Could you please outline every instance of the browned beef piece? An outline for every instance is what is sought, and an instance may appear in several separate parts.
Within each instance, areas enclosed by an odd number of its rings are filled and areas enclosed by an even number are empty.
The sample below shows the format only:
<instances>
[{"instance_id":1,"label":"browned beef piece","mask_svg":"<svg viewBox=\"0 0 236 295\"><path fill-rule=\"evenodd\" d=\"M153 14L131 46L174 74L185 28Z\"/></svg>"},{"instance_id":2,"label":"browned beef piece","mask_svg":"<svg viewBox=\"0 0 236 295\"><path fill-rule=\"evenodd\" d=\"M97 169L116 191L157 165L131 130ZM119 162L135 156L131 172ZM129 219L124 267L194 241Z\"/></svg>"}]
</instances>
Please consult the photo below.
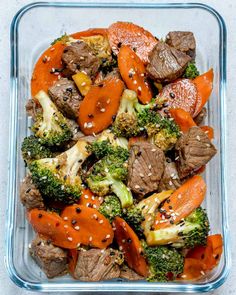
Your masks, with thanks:
<instances>
[{"instance_id":1,"label":"browned beef piece","mask_svg":"<svg viewBox=\"0 0 236 295\"><path fill-rule=\"evenodd\" d=\"M48 89L48 92L51 98L58 108L63 114L69 118L75 119L78 117L78 113L81 101L83 100L82 96L79 93L74 82L66 78L62 78L54 83L53 86Z\"/></svg>"},{"instance_id":2,"label":"browned beef piece","mask_svg":"<svg viewBox=\"0 0 236 295\"><path fill-rule=\"evenodd\" d=\"M201 128L197 126L193 126L195 127L191 127L187 133L181 135L176 144L176 158L177 168L180 179L188 176L196 171L209 162L214 155L216 154L217 150L211 142L205 132L201 130Z\"/></svg>"},{"instance_id":3,"label":"browned beef piece","mask_svg":"<svg viewBox=\"0 0 236 295\"><path fill-rule=\"evenodd\" d=\"M169 32L167 36L166 37L166 43L171 46L188 55L192 58L195 58L196 50L196 44L194 35L192 32L184 31L172 31L174 32Z\"/></svg>"},{"instance_id":4,"label":"browned beef piece","mask_svg":"<svg viewBox=\"0 0 236 295\"><path fill-rule=\"evenodd\" d=\"M153 144L146 142L137 142L131 147L130 151L130 155L128 163L128 186L139 198L143 198L147 194L148 194L157 190L164 170L164 166L165 158L163 151L157 147Z\"/></svg>"},{"instance_id":5,"label":"browned beef piece","mask_svg":"<svg viewBox=\"0 0 236 295\"><path fill-rule=\"evenodd\" d=\"M31 255L37 263L47 276L49 278L51 278L63 275L67 273L68 264L67 263L67 251L61 248L57 247L52 244L50 240L43 239L38 236L36 236L32 242L31 244L30 253Z\"/></svg>"},{"instance_id":6,"label":"browned beef piece","mask_svg":"<svg viewBox=\"0 0 236 295\"><path fill-rule=\"evenodd\" d=\"M35 119L36 115L42 111L42 109L40 105L35 103L36 102L32 99L29 99L27 102L25 107L27 115L33 117L31 118Z\"/></svg>"},{"instance_id":7,"label":"browned beef piece","mask_svg":"<svg viewBox=\"0 0 236 295\"><path fill-rule=\"evenodd\" d=\"M176 79L182 75L188 64L191 59L188 55L174 48L163 42L158 42L149 55L149 60L148 64L146 68L148 74L151 78L157 82L170 82Z\"/></svg>"},{"instance_id":8,"label":"browned beef piece","mask_svg":"<svg viewBox=\"0 0 236 295\"><path fill-rule=\"evenodd\" d=\"M62 55L62 62L64 67L63 74L68 77L72 77L71 76L79 71L83 71L87 73L91 78L94 78L98 71L100 65L100 61L99 60L93 52L92 50L86 43L82 41L78 41L78 42L73 43L65 48Z\"/></svg>"},{"instance_id":9,"label":"browned beef piece","mask_svg":"<svg viewBox=\"0 0 236 295\"><path fill-rule=\"evenodd\" d=\"M121 255L119 251L111 249L102 250L98 249L91 249L87 251L85 250L80 250L77 263L74 274L74 277L82 281L94 281L107 280L120 277L120 269L119 265L120 255Z\"/></svg>"},{"instance_id":10,"label":"browned beef piece","mask_svg":"<svg viewBox=\"0 0 236 295\"><path fill-rule=\"evenodd\" d=\"M158 190L160 192L167 190L175 190L181 186L181 182L179 178L175 163L173 162L166 162L164 172L161 179Z\"/></svg>"},{"instance_id":11,"label":"browned beef piece","mask_svg":"<svg viewBox=\"0 0 236 295\"><path fill-rule=\"evenodd\" d=\"M140 280L144 280L144 277L143 277L138 274L133 270L128 267L127 265L124 265L121 267L120 278L134 281Z\"/></svg>"},{"instance_id":12,"label":"browned beef piece","mask_svg":"<svg viewBox=\"0 0 236 295\"><path fill-rule=\"evenodd\" d=\"M21 184L20 191L20 198L23 205L28 209L38 208L42 209L45 208L42 196L39 191L33 183L30 175L27 175L24 179Z\"/></svg>"},{"instance_id":13,"label":"browned beef piece","mask_svg":"<svg viewBox=\"0 0 236 295\"><path fill-rule=\"evenodd\" d=\"M201 125L205 119L207 115L207 111L205 107L203 107L199 114L194 118L194 120L197 125Z\"/></svg>"}]
</instances>

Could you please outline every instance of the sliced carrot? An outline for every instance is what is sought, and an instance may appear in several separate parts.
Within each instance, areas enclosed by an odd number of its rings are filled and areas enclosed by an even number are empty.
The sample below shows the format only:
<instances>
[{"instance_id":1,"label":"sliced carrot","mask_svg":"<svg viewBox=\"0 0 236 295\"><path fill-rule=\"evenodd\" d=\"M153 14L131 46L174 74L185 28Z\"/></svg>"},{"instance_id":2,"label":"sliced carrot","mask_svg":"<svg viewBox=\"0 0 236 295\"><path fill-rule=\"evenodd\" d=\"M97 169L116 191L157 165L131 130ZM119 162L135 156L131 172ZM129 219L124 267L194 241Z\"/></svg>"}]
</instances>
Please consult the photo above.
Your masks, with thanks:
<instances>
[{"instance_id":1,"label":"sliced carrot","mask_svg":"<svg viewBox=\"0 0 236 295\"><path fill-rule=\"evenodd\" d=\"M30 223L35 231L51 240L54 245L64 248L69 249L73 249L77 248L77 244L80 243L80 234L65 222L58 214L42 210L37 209L33 209L28 212L27 216Z\"/></svg>"},{"instance_id":2,"label":"sliced carrot","mask_svg":"<svg viewBox=\"0 0 236 295\"><path fill-rule=\"evenodd\" d=\"M193 212L196 208L200 206L204 199L206 191L206 184L202 177L198 175L192 176L192 178L188 180L179 188L171 195L161 208L161 212L157 214L155 221L153 226L155 230L163 228L170 226L174 223L178 223L181 219L186 217ZM175 214L175 218L172 217L173 213ZM163 223L163 218L167 217L165 220Z\"/></svg>"},{"instance_id":3,"label":"sliced carrot","mask_svg":"<svg viewBox=\"0 0 236 295\"><path fill-rule=\"evenodd\" d=\"M145 104L149 102L152 98L152 94L150 86L146 80L146 71L145 67L143 63L136 53L128 46L123 45L120 49L118 56L118 65L120 72L121 75L128 88L137 92L137 95L140 101Z\"/></svg>"},{"instance_id":4,"label":"sliced carrot","mask_svg":"<svg viewBox=\"0 0 236 295\"><path fill-rule=\"evenodd\" d=\"M113 226L115 227L115 238L118 244L120 249L124 252L125 261L127 262L128 266L140 275L144 276L145 277L147 276L148 270L147 264L144 258L141 254L142 250L142 247L140 242L136 234L126 222L122 218L118 217L116 217L113 222Z\"/></svg>"},{"instance_id":5,"label":"sliced carrot","mask_svg":"<svg viewBox=\"0 0 236 295\"><path fill-rule=\"evenodd\" d=\"M145 30L141 27L132 23L128 22L116 22L111 25L108 29L108 36L111 47L114 53L117 54L121 45L127 45L135 50L140 59L146 64L148 61L148 56L158 41L151 33Z\"/></svg>"},{"instance_id":6,"label":"sliced carrot","mask_svg":"<svg viewBox=\"0 0 236 295\"><path fill-rule=\"evenodd\" d=\"M96 35L100 35L107 36L108 32L109 31L105 28L93 28L83 31L74 33L69 36L73 37L74 39L78 39L82 37L88 37Z\"/></svg>"},{"instance_id":7,"label":"sliced carrot","mask_svg":"<svg viewBox=\"0 0 236 295\"><path fill-rule=\"evenodd\" d=\"M201 261L197 259L191 258L185 258L184 265L184 270L180 278L178 279L185 280L196 280L202 277L206 269L206 268L205 264Z\"/></svg>"},{"instance_id":8,"label":"sliced carrot","mask_svg":"<svg viewBox=\"0 0 236 295\"><path fill-rule=\"evenodd\" d=\"M137 137L133 137L129 138L128 145L129 148L133 145L138 142L145 142L147 141L147 137L145 136L135 136Z\"/></svg>"},{"instance_id":9,"label":"sliced carrot","mask_svg":"<svg viewBox=\"0 0 236 295\"><path fill-rule=\"evenodd\" d=\"M171 115L174 119L176 123L180 128L182 132L187 132L191 127L196 126L196 124L189 113L184 110L180 108L176 108L174 109L170 109L169 111Z\"/></svg>"},{"instance_id":10,"label":"sliced carrot","mask_svg":"<svg viewBox=\"0 0 236 295\"><path fill-rule=\"evenodd\" d=\"M90 245L94 247L101 248L101 249L105 248L112 243L114 235L112 228L109 222L103 215L99 213L96 209L81 205L73 204L75 205L67 206L62 212L61 216L67 225L77 231L80 237L80 243L84 245Z\"/></svg>"},{"instance_id":11,"label":"sliced carrot","mask_svg":"<svg viewBox=\"0 0 236 295\"><path fill-rule=\"evenodd\" d=\"M193 80L193 82L196 86L198 95L197 97L197 101L194 112L193 117L196 117L200 112L208 100L211 94L213 88L213 84L214 74L213 69L210 69L209 71L197 77Z\"/></svg>"},{"instance_id":12,"label":"sliced carrot","mask_svg":"<svg viewBox=\"0 0 236 295\"><path fill-rule=\"evenodd\" d=\"M73 276L74 276L74 272L77 264L78 259L78 255L79 253L77 249L71 249L70 251L69 249L68 256L68 261L69 259L68 267L69 273Z\"/></svg>"},{"instance_id":13,"label":"sliced carrot","mask_svg":"<svg viewBox=\"0 0 236 295\"><path fill-rule=\"evenodd\" d=\"M212 127L208 126L201 126L200 128L206 133L210 140L214 139L214 129Z\"/></svg>"},{"instance_id":14,"label":"sliced carrot","mask_svg":"<svg viewBox=\"0 0 236 295\"><path fill-rule=\"evenodd\" d=\"M102 201L102 200L100 201L99 199L91 190L87 189L83 189L82 192L82 194L79 199L77 203L80 205L93 207L94 209L98 209Z\"/></svg>"},{"instance_id":15,"label":"sliced carrot","mask_svg":"<svg viewBox=\"0 0 236 295\"><path fill-rule=\"evenodd\" d=\"M113 121L113 116L115 116L118 110L121 96L124 88L124 83L119 79L115 78L111 78L103 81L103 83L97 86L93 85L81 103L79 113L79 124L82 131L85 135L90 135L94 133L98 133L105 129L111 125Z\"/></svg>"},{"instance_id":16,"label":"sliced carrot","mask_svg":"<svg viewBox=\"0 0 236 295\"><path fill-rule=\"evenodd\" d=\"M168 99L168 102L169 108L180 108L187 112L192 116L194 114L198 95L197 88L195 84L192 80L188 79L179 79L174 82L164 86L158 97Z\"/></svg>"}]
</instances>

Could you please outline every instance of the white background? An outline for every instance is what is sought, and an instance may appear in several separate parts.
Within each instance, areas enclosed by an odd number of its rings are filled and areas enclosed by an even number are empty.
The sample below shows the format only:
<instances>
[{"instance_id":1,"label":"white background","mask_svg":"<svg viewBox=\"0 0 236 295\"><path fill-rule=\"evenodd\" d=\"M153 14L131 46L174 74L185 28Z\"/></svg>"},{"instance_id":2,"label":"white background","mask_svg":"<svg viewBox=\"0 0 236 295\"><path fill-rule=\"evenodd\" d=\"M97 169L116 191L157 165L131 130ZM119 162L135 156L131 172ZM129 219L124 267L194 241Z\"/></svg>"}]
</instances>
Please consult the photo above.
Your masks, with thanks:
<instances>
[{"instance_id":1,"label":"white background","mask_svg":"<svg viewBox=\"0 0 236 295\"><path fill-rule=\"evenodd\" d=\"M4 246L6 199L7 173L8 134L9 124L9 79L10 57L10 49L9 40L10 22L17 11L23 6L31 2L26 0L0 0L0 196L1 200L0 207L0 214L1 218L0 229L0 295L23 295L30 294L30 292L20 289L13 284L8 277L4 265L4 255L5 251ZM217 290L211 293L215 295L221 295L236 294L236 259L233 258L236 254L236 237L235 233L236 219L236 196L234 187L236 179L236 141L235 137L236 131L236 84L235 80L236 72L236 1L232 0L210 0L202 1L198 1L212 6L222 15L226 22L228 33L228 80L227 103L227 114L228 136L227 149L228 161L227 165L228 169L228 188L231 235L232 261L232 266L230 275L225 284ZM172 0L171 2L180 2L178 1ZM164 1L156 1L159 2L166 2ZM189 2L183 0L182 2Z\"/></svg>"}]
</instances>

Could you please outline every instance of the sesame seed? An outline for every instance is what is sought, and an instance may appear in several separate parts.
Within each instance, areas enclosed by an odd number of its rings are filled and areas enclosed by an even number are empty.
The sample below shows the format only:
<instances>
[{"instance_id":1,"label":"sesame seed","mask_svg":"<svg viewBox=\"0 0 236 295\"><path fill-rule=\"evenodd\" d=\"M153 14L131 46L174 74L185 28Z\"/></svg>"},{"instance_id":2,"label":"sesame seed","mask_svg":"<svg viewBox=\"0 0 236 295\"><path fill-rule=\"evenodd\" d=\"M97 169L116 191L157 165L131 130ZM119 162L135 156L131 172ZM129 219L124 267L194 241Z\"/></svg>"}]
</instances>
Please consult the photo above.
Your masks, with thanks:
<instances>
[{"instance_id":1,"label":"sesame seed","mask_svg":"<svg viewBox=\"0 0 236 295\"><path fill-rule=\"evenodd\" d=\"M80 228L78 225L74 227L75 230L79 230Z\"/></svg>"},{"instance_id":2,"label":"sesame seed","mask_svg":"<svg viewBox=\"0 0 236 295\"><path fill-rule=\"evenodd\" d=\"M210 144L206 144L206 147L210 147Z\"/></svg>"},{"instance_id":3,"label":"sesame seed","mask_svg":"<svg viewBox=\"0 0 236 295\"><path fill-rule=\"evenodd\" d=\"M198 135L197 134L196 138L199 142L200 140L200 136Z\"/></svg>"},{"instance_id":4,"label":"sesame seed","mask_svg":"<svg viewBox=\"0 0 236 295\"><path fill-rule=\"evenodd\" d=\"M148 168L151 169L152 167L151 163L149 166L148 164Z\"/></svg>"},{"instance_id":5,"label":"sesame seed","mask_svg":"<svg viewBox=\"0 0 236 295\"><path fill-rule=\"evenodd\" d=\"M93 208L96 209L98 207L94 204L93 203Z\"/></svg>"},{"instance_id":6,"label":"sesame seed","mask_svg":"<svg viewBox=\"0 0 236 295\"><path fill-rule=\"evenodd\" d=\"M78 242L77 247L80 247L81 243L79 243Z\"/></svg>"},{"instance_id":7,"label":"sesame seed","mask_svg":"<svg viewBox=\"0 0 236 295\"><path fill-rule=\"evenodd\" d=\"M87 122L84 123L84 128L87 128Z\"/></svg>"},{"instance_id":8,"label":"sesame seed","mask_svg":"<svg viewBox=\"0 0 236 295\"><path fill-rule=\"evenodd\" d=\"M86 82L82 82L81 85L81 86L85 86L86 84Z\"/></svg>"},{"instance_id":9,"label":"sesame seed","mask_svg":"<svg viewBox=\"0 0 236 295\"><path fill-rule=\"evenodd\" d=\"M135 185L135 188L138 189L141 187L139 185Z\"/></svg>"},{"instance_id":10,"label":"sesame seed","mask_svg":"<svg viewBox=\"0 0 236 295\"><path fill-rule=\"evenodd\" d=\"M178 196L178 199L181 199L182 197L182 195L180 193Z\"/></svg>"},{"instance_id":11,"label":"sesame seed","mask_svg":"<svg viewBox=\"0 0 236 295\"><path fill-rule=\"evenodd\" d=\"M119 250L122 251L123 249L123 247L121 246L119 246Z\"/></svg>"},{"instance_id":12,"label":"sesame seed","mask_svg":"<svg viewBox=\"0 0 236 295\"><path fill-rule=\"evenodd\" d=\"M104 169L107 174L109 172L108 168L106 168Z\"/></svg>"},{"instance_id":13,"label":"sesame seed","mask_svg":"<svg viewBox=\"0 0 236 295\"><path fill-rule=\"evenodd\" d=\"M138 86L137 90L140 91L142 90L142 87L140 86Z\"/></svg>"},{"instance_id":14,"label":"sesame seed","mask_svg":"<svg viewBox=\"0 0 236 295\"><path fill-rule=\"evenodd\" d=\"M159 223L158 219L155 223L157 225Z\"/></svg>"},{"instance_id":15,"label":"sesame seed","mask_svg":"<svg viewBox=\"0 0 236 295\"><path fill-rule=\"evenodd\" d=\"M50 50L50 51L54 51L55 49L53 46Z\"/></svg>"},{"instance_id":16,"label":"sesame seed","mask_svg":"<svg viewBox=\"0 0 236 295\"><path fill-rule=\"evenodd\" d=\"M171 181L169 181L169 185L173 185L173 182Z\"/></svg>"},{"instance_id":17,"label":"sesame seed","mask_svg":"<svg viewBox=\"0 0 236 295\"><path fill-rule=\"evenodd\" d=\"M148 177L152 176L152 173L148 173Z\"/></svg>"},{"instance_id":18,"label":"sesame seed","mask_svg":"<svg viewBox=\"0 0 236 295\"><path fill-rule=\"evenodd\" d=\"M140 76L143 77L146 75L143 73L141 73Z\"/></svg>"},{"instance_id":19,"label":"sesame seed","mask_svg":"<svg viewBox=\"0 0 236 295\"><path fill-rule=\"evenodd\" d=\"M64 228L68 228L68 225L64 225Z\"/></svg>"},{"instance_id":20,"label":"sesame seed","mask_svg":"<svg viewBox=\"0 0 236 295\"><path fill-rule=\"evenodd\" d=\"M93 218L97 220L98 218L97 214L93 214Z\"/></svg>"},{"instance_id":21,"label":"sesame seed","mask_svg":"<svg viewBox=\"0 0 236 295\"><path fill-rule=\"evenodd\" d=\"M101 108L100 111L100 112L104 112L103 113L107 110L105 108Z\"/></svg>"},{"instance_id":22,"label":"sesame seed","mask_svg":"<svg viewBox=\"0 0 236 295\"><path fill-rule=\"evenodd\" d=\"M84 60L86 58L84 56L80 56L80 60Z\"/></svg>"},{"instance_id":23,"label":"sesame seed","mask_svg":"<svg viewBox=\"0 0 236 295\"><path fill-rule=\"evenodd\" d=\"M105 221L101 220L100 219L99 224L101 224Z\"/></svg>"},{"instance_id":24,"label":"sesame seed","mask_svg":"<svg viewBox=\"0 0 236 295\"><path fill-rule=\"evenodd\" d=\"M73 237L71 237L66 238L70 241L74 240L71 238Z\"/></svg>"},{"instance_id":25,"label":"sesame seed","mask_svg":"<svg viewBox=\"0 0 236 295\"><path fill-rule=\"evenodd\" d=\"M179 156L178 156L174 159L177 160L179 159Z\"/></svg>"},{"instance_id":26,"label":"sesame seed","mask_svg":"<svg viewBox=\"0 0 236 295\"><path fill-rule=\"evenodd\" d=\"M93 238L92 237L91 235L89 238L89 242L91 242Z\"/></svg>"},{"instance_id":27,"label":"sesame seed","mask_svg":"<svg viewBox=\"0 0 236 295\"><path fill-rule=\"evenodd\" d=\"M186 275L183 275L180 277L185 278L186 278Z\"/></svg>"},{"instance_id":28,"label":"sesame seed","mask_svg":"<svg viewBox=\"0 0 236 295\"><path fill-rule=\"evenodd\" d=\"M90 197L87 195L85 195L84 198L87 199Z\"/></svg>"},{"instance_id":29,"label":"sesame seed","mask_svg":"<svg viewBox=\"0 0 236 295\"><path fill-rule=\"evenodd\" d=\"M88 129L93 127L93 122L89 122L88 121L87 126Z\"/></svg>"},{"instance_id":30,"label":"sesame seed","mask_svg":"<svg viewBox=\"0 0 236 295\"><path fill-rule=\"evenodd\" d=\"M31 242L28 246L29 249L33 248L32 247Z\"/></svg>"},{"instance_id":31,"label":"sesame seed","mask_svg":"<svg viewBox=\"0 0 236 295\"><path fill-rule=\"evenodd\" d=\"M139 173L140 177L144 177L144 176L141 172L140 175Z\"/></svg>"},{"instance_id":32,"label":"sesame seed","mask_svg":"<svg viewBox=\"0 0 236 295\"><path fill-rule=\"evenodd\" d=\"M109 104L111 100L109 99L105 102L107 102L107 104Z\"/></svg>"},{"instance_id":33,"label":"sesame seed","mask_svg":"<svg viewBox=\"0 0 236 295\"><path fill-rule=\"evenodd\" d=\"M157 150L155 149L150 150L153 152L154 152Z\"/></svg>"},{"instance_id":34,"label":"sesame seed","mask_svg":"<svg viewBox=\"0 0 236 295\"><path fill-rule=\"evenodd\" d=\"M133 84L135 84L136 86L137 82L136 79L135 81L134 79Z\"/></svg>"},{"instance_id":35,"label":"sesame seed","mask_svg":"<svg viewBox=\"0 0 236 295\"><path fill-rule=\"evenodd\" d=\"M204 271L200 271L201 275L205 275L205 272Z\"/></svg>"}]
</instances>

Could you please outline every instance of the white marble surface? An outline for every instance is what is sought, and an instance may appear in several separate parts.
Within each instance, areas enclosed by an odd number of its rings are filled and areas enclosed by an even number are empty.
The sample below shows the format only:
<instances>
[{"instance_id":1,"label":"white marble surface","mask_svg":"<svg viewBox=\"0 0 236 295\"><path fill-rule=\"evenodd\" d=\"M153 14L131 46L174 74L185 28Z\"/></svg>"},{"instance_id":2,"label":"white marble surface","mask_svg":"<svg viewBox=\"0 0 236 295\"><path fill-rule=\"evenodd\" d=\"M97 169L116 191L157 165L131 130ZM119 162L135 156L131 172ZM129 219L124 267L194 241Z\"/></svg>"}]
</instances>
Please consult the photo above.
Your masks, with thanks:
<instances>
[{"instance_id":1,"label":"white marble surface","mask_svg":"<svg viewBox=\"0 0 236 295\"><path fill-rule=\"evenodd\" d=\"M23 6L31 2L27 0L0 0L0 69L0 119L0 143L0 194L1 198L0 213L1 218L0 231L0 295L25 295L30 293L15 286L9 279L4 266L4 234L5 230L4 225L5 221L6 201L7 169L8 136L9 120L9 74L10 52L9 38L10 22L17 11ZM232 183L234 183L236 178L236 157L234 153L236 149L235 131L236 121L236 89L235 85L236 63L236 34L235 30L236 26L236 1L231 0L210 0L200 1L197 2L206 3L218 10L225 19L228 30L228 91L227 100L228 146L228 174L229 202L230 206L229 210L230 214L231 240L232 255L233 259L231 272L225 284L217 290L212 293L216 295L223 295L236 294L236 261L234 257L236 254L236 235L233 233L236 226L236 211L235 192ZM169 2L180 2L173 0ZM157 1L161 3L166 1Z\"/></svg>"}]
</instances>

